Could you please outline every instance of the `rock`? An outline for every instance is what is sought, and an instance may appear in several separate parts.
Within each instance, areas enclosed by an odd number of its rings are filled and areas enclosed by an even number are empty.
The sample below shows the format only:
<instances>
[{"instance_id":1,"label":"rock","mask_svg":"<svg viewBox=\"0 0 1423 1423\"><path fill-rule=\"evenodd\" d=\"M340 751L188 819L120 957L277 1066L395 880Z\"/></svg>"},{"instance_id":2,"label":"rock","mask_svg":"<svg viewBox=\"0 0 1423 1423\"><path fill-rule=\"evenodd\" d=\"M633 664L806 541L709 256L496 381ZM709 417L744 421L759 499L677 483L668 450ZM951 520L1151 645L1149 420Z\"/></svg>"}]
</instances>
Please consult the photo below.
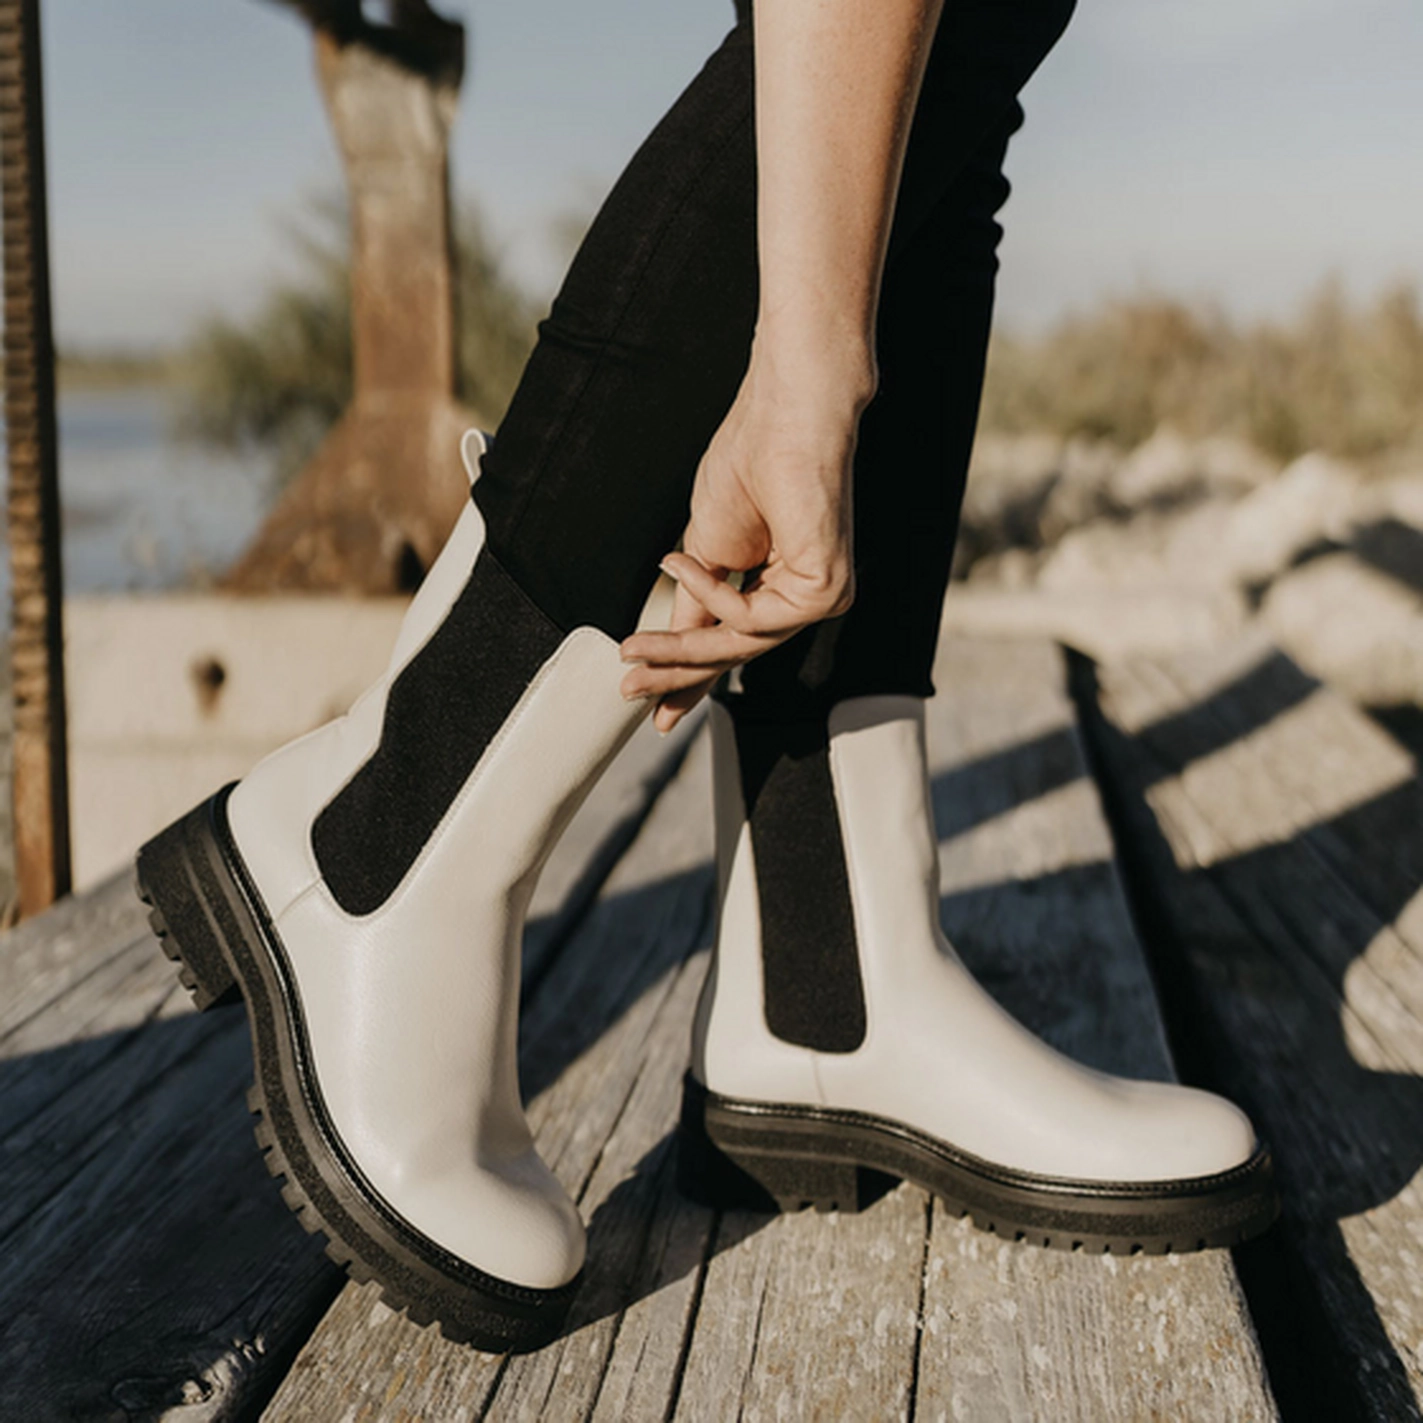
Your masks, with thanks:
<instances>
[{"instance_id":1,"label":"rock","mask_svg":"<svg viewBox=\"0 0 1423 1423\"><path fill-rule=\"evenodd\" d=\"M987 511L1057 478L1063 457L1064 442L1060 437L1049 434L1014 435L985 431L976 437L971 460L969 488L965 507Z\"/></svg>"},{"instance_id":2,"label":"rock","mask_svg":"<svg viewBox=\"0 0 1423 1423\"><path fill-rule=\"evenodd\" d=\"M1171 427L1162 427L1126 457L1111 478L1109 488L1113 499L1125 509L1139 509L1154 503L1177 501L1188 493L1199 490L1200 484L1195 446Z\"/></svg>"},{"instance_id":3,"label":"rock","mask_svg":"<svg viewBox=\"0 0 1423 1423\"><path fill-rule=\"evenodd\" d=\"M1242 493L1261 486L1277 477L1281 469L1279 461L1265 454L1247 441L1233 436L1213 436L1199 442L1196 447L1198 467L1208 489L1213 493Z\"/></svg>"},{"instance_id":4,"label":"rock","mask_svg":"<svg viewBox=\"0 0 1423 1423\"><path fill-rule=\"evenodd\" d=\"M1169 590L1212 591L1234 586L1233 566L1221 556L1223 538L1235 506L1219 498L1180 512L1146 511L1126 520L1099 520L1067 533L1042 563L1037 582L1046 592L1063 593L1092 590Z\"/></svg>"},{"instance_id":5,"label":"rock","mask_svg":"<svg viewBox=\"0 0 1423 1423\"><path fill-rule=\"evenodd\" d=\"M1012 590L984 587L972 583L953 586L945 603L944 632L973 637L1048 637L1075 647L1104 662L1206 648L1239 633L1249 621L1248 607L1242 595L1228 588L1209 591L1164 588L1133 590L1129 597L1112 590L1080 590L1065 594L1049 594L1039 589Z\"/></svg>"},{"instance_id":6,"label":"rock","mask_svg":"<svg viewBox=\"0 0 1423 1423\"><path fill-rule=\"evenodd\" d=\"M1370 494L1381 514L1423 531L1423 468L1416 472L1394 476L1371 485Z\"/></svg>"},{"instance_id":7,"label":"rock","mask_svg":"<svg viewBox=\"0 0 1423 1423\"><path fill-rule=\"evenodd\" d=\"M1031 588L1036 581L1041 556L1022 548L1009 548L1001 552L989 555L974 563L968 575L972 583L1013 590Z\"/></svg>"},{"instance_id":8,"label":"rock","mask_svg":"<svg viewBox=\"0 0 1423 1423\"><path fill-rule=\"evenodd\" d=\"M1149 506L1179 504L1215 495L1240 496L1262 485L1277 475L1280 466L1243 440L1225 435L1191 442L1169 426L1164 426L1123 460L1110 480L1109 491L1113 500L1124 510L1140 510Z\"/></svg>"},{"instance_id":9,"label":"rock","mask_svg":"<svg viewBox=\"0 0 1423 1423\"><path fill-rule=\"evenodd\" d=\"M1073 438L1063 449L1059 476L1050 489L1039 516L1038 535L1040 546L1050 546L1058 541L1065 533L1113 510L1110 488L1122 457L1119 448L1107 442Z\"/></svg>"},{"instance_id":10,"label":"rock","mask_svg":"<svg viewBox=\"0 0 1423 1423\"><path fill-rule=\"evenodd\" d=\"M1222 555L1233 569L1235 577L1245 582L1262 583L1284 571L1303 551L1325 540L1345 543L1361 507L1364 492L1359 473L1350 465L1314 452L1298 458L1274 479L1240 500L1229 518Z\"/></svg>"},{"instance_id":11,"label":"rock","mask_svg":"<svg viewBox=\"0 0 1423 1423\"><path fill-rule=\"evenodd\" d=\"M1310 674L1333 685L1366 706L1423 705L1423 597L1401 581L1365 563L1352 552L1339 552L1316 558L1276 580L1263 599L1260 614L1281 648Z\"/></svg>"},{"instance_id":12,"label":"rock","mask_svg":"<svg viewBox=\"0 0 1423 1423\"><path fill-rule=\"evenodd\" d=\"M1299 459L1276 478L1238 499L1219 494L1185 509L1146 509L1129 518L1099 519L1066 533L1041 565L1038 582L1043 588L1056 591L1115 588L1247 589L1266 585L1309 551L1325 543L1344 544L1353 536L1357 518L1370 507L1366 485L1351 467L1317 454Z\"/></svg>"},{"instance_id":13,"label":"rock","mask_svg":"<svg viewBox=\"0 0 1423 1423\"><path fill-rule=\"evenodd\" d=\"M958 572L961 577L982 558L1012 548L1035 550L1052 545L1062 534L1113 509L1108 487L1121 458L1120 450L1106 442L1075 438L1065 442L1053 436L1011 436L985 432L976 442L961 522Z\"/></svg>"},{"instance_id":14,"label":"rock","mask_svg":"<svg viewBox=\"0 0 1423 1423\"><path fill-rule=\"evenodd\" d=\"M1054 436L1010 436L985 433L976 440L962 511L955 572L961 577L983 558L1013 547L1036 548L1039 543L1038 525L1042 506L1060 472L1062 441Z\"/></svg>"},{"instance_id":15,"label":"rock","mask_svg":"<svg viewBox=\"0 0 1423 1423\"><path fill-rule=\"evenodd\" d=\"M1423 594L1423 528L1388 515L1384 517L1371 520L1354 530L1350 541L1352 550L1362 562L1416 593Z\"/></svg>"}]
</instances>

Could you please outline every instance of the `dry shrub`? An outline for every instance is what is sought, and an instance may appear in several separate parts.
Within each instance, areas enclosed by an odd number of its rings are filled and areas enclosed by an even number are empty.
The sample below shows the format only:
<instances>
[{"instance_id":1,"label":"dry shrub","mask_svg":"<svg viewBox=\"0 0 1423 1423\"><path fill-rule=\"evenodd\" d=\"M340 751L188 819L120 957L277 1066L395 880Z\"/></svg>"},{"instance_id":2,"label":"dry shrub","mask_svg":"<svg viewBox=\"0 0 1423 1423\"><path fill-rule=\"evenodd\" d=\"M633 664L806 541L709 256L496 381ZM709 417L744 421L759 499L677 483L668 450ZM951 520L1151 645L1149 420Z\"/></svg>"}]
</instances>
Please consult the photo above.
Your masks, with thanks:
<instances>
[{"instance_id":1,"label":"dry shrub","mask_svg":"<svg viewBox=\"0 0 1423 1423\"><path fill-rule=\"evenodd\" d=\"M1037 431L1110 439L1125 447L1135 446L1166 423L1189 435L1233 434L1284 460L1314 448L1357 458L1423 442L1423 319L1416 287L1399 285L1364 306L1351 305L1336 282L1329 282L1289 322L1240 325L1216 310L1156 297L1111 301L1092 313L1067 318L1043 337L1031 341L998 332L991 346L983 416L984 428L1008 433Z\"/></svg>"},{"instance_id":2,"label":"dry shrub","mask_svg":"<svg viewBox=\"0 0 1423 1423\"><path fill-rule=\"evenodd\" d=\"M295 277L274 286L247 320L210 317L197 327L177 362L179 380L178 429L183 435L217 447L255 449L271 455L278 483L293 475L312 454L352 397L352 351L348 225L341 202L317 199L288 230L297 258ZM487 427L498 425L535 338L537 303L508 276L486 234L477 209L467 206L455 223L458 393Z\"/></svg>"}]
</instances>

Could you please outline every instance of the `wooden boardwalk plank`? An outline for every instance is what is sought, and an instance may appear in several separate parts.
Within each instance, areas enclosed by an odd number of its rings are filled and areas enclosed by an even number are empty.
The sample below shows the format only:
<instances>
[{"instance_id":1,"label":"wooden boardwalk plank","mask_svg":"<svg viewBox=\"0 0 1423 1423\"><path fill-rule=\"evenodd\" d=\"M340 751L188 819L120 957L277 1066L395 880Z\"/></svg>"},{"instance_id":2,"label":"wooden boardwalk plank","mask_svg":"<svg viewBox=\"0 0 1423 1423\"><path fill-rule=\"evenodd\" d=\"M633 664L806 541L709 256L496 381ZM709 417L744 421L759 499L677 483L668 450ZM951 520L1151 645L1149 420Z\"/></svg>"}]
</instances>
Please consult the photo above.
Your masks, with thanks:
<instances>
[{"instance_id":1,"label":"wooden boardwalk plank","mask_svg":"<svg viewBox=\"0 0 1423 1423\"><path fill-rule=\"evenodd\" d=\"M1339 1380L1337 1407L1382 1420L1423 1417L1423 1016L1423 784L1413 757L1368 718L1258 641L1248 640L1213 653L1099 670L1099 756L1109 775L1140 899L1155 908L1146 922L1186 1012L1182 1025L1210 1073L1248 1105L1276 1147L1286 1212L1273 1247L1316 1365Z\"/></svg>"},{"instance_id":2,"label":"wooden boardwalk plank","mask_svg":"<svg viewBox=\"0 0 1423 1423\"><path fill-rule=\"evenodd\" d=\"M1104 1070L1167 1080L1172 1074L1150 977L1140 953L1112 857L1112 844L1078 740L1060 652L1048 645L946 644L937 675L942 694L932 709L930 731L940 823L953 831L941 845L944 924L968 964L1018 1017L1065 1052ZM1275 1417L1254 1334L1228 1253L1125 1259L1068 1254L1001 1242L934 1205L915 1413L922 1418L1134 1420L1143 1418L1258 1419Z\"/></svg>"},{"instance_id":3,"label":"wooden boardwalk plank","mask_svg":"<svg viewBox=\"0 0 1423 1423\"><path fill-rule=\"evenodd\" d=\"M590 1274L566 1336L538 1354L499 1360L455 1346L381 1307L371 1289L347 1285L292 1364L263 1415L271 1419L877 1417L1274 1417L1228 1255L1117 1262L1046 1253L977 1234L904 1185L858 1216L716 1214L681 1201L671 1186L669 1146L712 918L707 748L701 740L660 797L669 748L643 745L600 790L545 886L544 920L532 927L520 1066L540 1147L590 1219ZM243 1416L269 1392L337 1281L283 1209L252 1148L240 1097L250 1069L241 1015L191 1015L125 894L112 886L50 921L60 951L47 968L40 943L0 941L0 985L14 985L0 1044L0 1166L15 1269L4 1278L0 1368L39 1401L26 1417L193 1408L201 1418ZM1086 777L1057 654L1049 647L953 643L931 718L948 924L976 970L1015 1012L1079 1057L1122 1071L1169 1073L1152 991L1126 919L1094 790ZM40 1393L70 1372L65 1396Z\"/></svg>"},{"instance_id":4,"label":"wooden boardwalk plank","mask_svg":"<svg viewBox=\"0 0 1423 1423\"><path fill-rule=\"evenodd\" d=\"M121 877L62 905L0 939L0 1244L7 1260L0 1287L0 1414L24 1419L163 1415L171 1408L201 1418L249 1417L270 1394L342 1279L287 1212L256 1151L243 1098L251 1073L245 1017L234 1009L197 1016L147 927L145 911ZM555 951L569 912L558 901L591 893L590 862L601 853L605 872L612 867L607 838L620 845L661 785L660 765L678 752L648 733L606 779L559 851L540 900L545 916L529 927L534 955Z\"/></svg>"},{"instance_id":5,"label":"wooden boardwalk plank","mask_svg":"<svg viewBox=\"0 0 1423 1423\"><path fill-rule=\"evenodd\" d=\"M172 1004L174 1012L180 1007L179 986L171 965L161 953L155 956L146 925L141 936L107 959L50 1007L0 1038L0 1141L17 1131L85 1077L97 1072L131 1036Z\"/></svg>"},{"instance_id":6,"label":"wooden boardwalk plank","mask_svg":"<svg viewBox=\"0 0 1423 1423\"><path fill-rule=\"evenodd\" d=\"M147 931L146 913L122 876L116 876L83 896L65 900L48 912L27 921L0 937L0 1036L35 1018L109 957L122 950Z\"/></svg>"},{"instance_id":7,"label":"wooden boardwalk plank","mask_svg":"<svg viewBox=\"0 0 1423 1423\"><path fill-rule=\"evenodd\" d=\"M691 1420L727 1418L908 1418L923 1280L928 1197L917 1189L902 1185L867 1210L855 1215L803 1213L769 1219L741 1212L727 1213L719 1223L676 1417Z\"/></svg>"},{"instance_id":8,"label":"wooden boardwalk plank","mask_svg":"<svg viewBox=\"0 0 1423 1423\"><path fill-rule=\"evenodd\" d=\"M510 1360L490 1413L494 1418L587 1419L597 1411L608 1417L665 1416L710 1226L710 1212L683 1208L670 1189L670 1126L676 1115L680 1080L687 1058L687 1029L705 969L704 953L674 972L666 992L657 994L656 1015L641 1032L644 1046L636 1078L578 1201L590 1223L588 1276L563 1340L540 1353ZM621 1366L610 1388L606 1380L616 1341L622 1356L637 1355L631 1367ZM574 1092L559 1107L574 1113L585 1105ZM622 1410L634 1402L648 1412L630 1415Z\"/></svg>"},{"instance_id":9,"label":"wooden boardwalk plank","mask_svg":"<svg viewBox=\"0 0 1423 1423\"><path fill-rule=\"evenodd\" d=\"M642 726L620 753L614 765L595 786L557 844L537 883L524 940L524 980L527 987L535 986L580 923L640 831L649 810L676 775L700 728L701 713L693 712L668 739L658 736L649 724Z\"/></svg>"},{"instance_id":10,"label":"wooden boardwalk plank","mask_svg":"<svg viewBox=\"0 0 1423 1423\"><path fill-rule=\"evenodd\" d=\"M1090 1260L1008 1245L933 1214L926 1194L903 1185L859 1216L715 1214L682 1202L671 1188L669 1150L693 1002L704 971L710 892L705 746L699 746L590 915L537 990L525 1017L524 1071L540 1146L591 1219L589 1277L566 1336L539 1354L502 1361L468 1353L372 1305L370 1293L350 1286L317 1330L266 1414L267 1420L332 1417L715 1419L734 1417L1274 1417L1228 1255L1133 1261ZM935 712L939 813L949 828L945 909L995 990L1069 1049L1103 1065L1169 1074L1150 982L1133 942L1110 861L1109 839L1078 749L1057 653L997 647L951 653L949 693Z\"/></svg>"},{"instance_id":11,"label":"wooden boardwalk plank","mask_svg":"<svg viewBox=\"0 0 1423 1423\"><path fill-rule=\"evenodd\" d=\"M247 1045L240 1019L216 1030L187 1015L156 1026L143 1035L173 1053L166 1067L112 1119L90 1116L99 1144L71 1175L68 1161L59 1163L55 1190L6 1237L7 1268L0 1292L0 1373L5 1376L7 1406L24 1418L108 1417L121 1408L146 1417L187 1402L212 1405L207 1416L225 1416L224 1404L250 1396L266 1371L284 1365L282 1343L305 1329L333 1291L333 1272L313 1241L295 1232L252 1147L244 1100Z\"/></svg>"}]
</instances>

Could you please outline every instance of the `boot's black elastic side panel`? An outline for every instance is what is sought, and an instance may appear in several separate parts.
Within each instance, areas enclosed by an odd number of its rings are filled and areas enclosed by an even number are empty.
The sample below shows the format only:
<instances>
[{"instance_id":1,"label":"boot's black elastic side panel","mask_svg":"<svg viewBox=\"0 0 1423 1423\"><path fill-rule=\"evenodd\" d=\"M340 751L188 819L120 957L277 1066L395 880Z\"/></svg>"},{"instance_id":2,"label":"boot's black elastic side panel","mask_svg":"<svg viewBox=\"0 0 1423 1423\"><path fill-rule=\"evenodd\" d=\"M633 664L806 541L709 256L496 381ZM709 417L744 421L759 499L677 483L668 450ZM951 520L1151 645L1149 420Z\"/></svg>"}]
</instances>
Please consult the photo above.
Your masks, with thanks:
<instances>
[{"instance_id":1,"label":"boot's black elastic side panel","mask_svg":"<svg viewBox=\"0 0 1423 1423\"><path fill-rule=\"evenodd\" d=\"M859 1047L865 1036L866 1016L848 877L829 760L828 729L825 721L759 722L726 698L734 720L743 793L750 825L760 911L765 1012L768 1028L780 1039L818 1051L847 1053Z\"/></svg>"},{"instance_id":2,"label":"boot's black elastic side panel","mask_svg":"<svg viewBox=\"0 0 1423 1423\"><path fill-rule=\"evenodd\" d=\"M336 901L348 914L371 914L385 902L414 863L476 764L535 675L561 643L564 634L528 599L486 549L480 553L466 585L443 622L397 677L388 694L381 737L377 750L313 822L312 841L319 868Z\"/></svg>"}]
</instances>

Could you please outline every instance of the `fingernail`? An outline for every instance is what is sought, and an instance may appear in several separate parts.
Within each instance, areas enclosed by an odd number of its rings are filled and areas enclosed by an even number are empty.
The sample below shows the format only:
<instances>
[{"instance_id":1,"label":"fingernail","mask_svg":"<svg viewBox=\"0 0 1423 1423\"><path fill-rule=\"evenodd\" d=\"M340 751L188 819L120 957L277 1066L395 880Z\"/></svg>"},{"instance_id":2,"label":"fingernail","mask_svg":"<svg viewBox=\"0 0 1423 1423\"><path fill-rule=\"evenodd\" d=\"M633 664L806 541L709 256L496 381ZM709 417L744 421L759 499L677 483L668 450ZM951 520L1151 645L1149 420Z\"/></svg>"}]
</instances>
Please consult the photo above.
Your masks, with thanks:
<instances>
[{"instance_id":1,"label":"fingernail","mask_svg":"<svg viewBox=\"0 0 1423 1423\"><path fill-rule=\"evenodd\" d=\"M675 582L679 581L677 572L674 567L670 566L668 562L665 560L658 565L661 571Z\"/></svg>"}]
</instances>

